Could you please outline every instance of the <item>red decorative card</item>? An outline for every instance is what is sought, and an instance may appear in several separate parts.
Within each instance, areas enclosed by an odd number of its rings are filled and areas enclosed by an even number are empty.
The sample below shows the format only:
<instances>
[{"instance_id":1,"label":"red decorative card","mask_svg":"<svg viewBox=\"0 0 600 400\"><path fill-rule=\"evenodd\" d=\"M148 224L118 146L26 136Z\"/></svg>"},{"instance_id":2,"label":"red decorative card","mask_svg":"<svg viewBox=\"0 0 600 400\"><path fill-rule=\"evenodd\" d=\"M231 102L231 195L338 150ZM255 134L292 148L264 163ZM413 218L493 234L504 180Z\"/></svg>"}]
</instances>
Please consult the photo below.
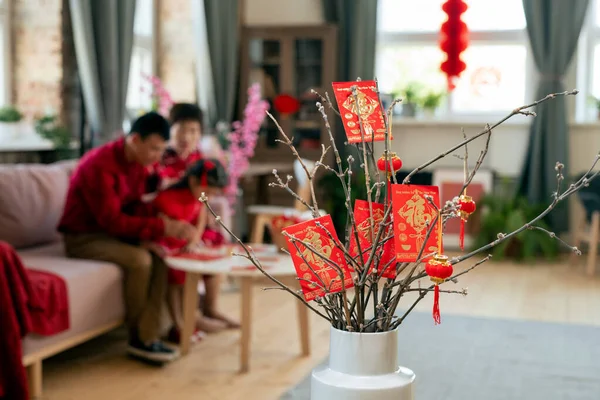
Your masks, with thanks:
<instances>
[{"instance_id":1,"label":"red decorative card","mask_svg":"<svg viewBox=\"0 0 600 400\"><path fill-rule=\"evenodd\" d=\"M361 121L364 134L364 141L385 141L385 124L383 115L377 92L376 83L373 79L368 81L338 82L332 83L334 93L347 137L349 143L358 143L363 141L363 137L361 133ZM356 97L352 91L352 86L356 86ZM360 123L358 116L360 112L361 119Z\"/></svg>"},{"instance_id":2,"label":"red decorative card","mask_svg":"<svg viewBox=\"0 0 600 400\"><path fill-rule=\"evenodd\" d=\"M369 206L369 202L364 200L356 200L354 206L354 218L356 223L358 236L361 250L363 254L363 262L368 262L372 249L370 249L373 239L376 238L380 228L380 224L385 215L385 208L384 204L372 202L371 204L373 215L373 234L371 234L371 227L370 218L371 212ZM395 256L394 239L390 239L383 245L383 249L377 249L380 258L379 263L379 271L393 260ZM353 257L357 257L359 252L354 233L354 229L352 229L350 239L349 252ZM381 276L388 278L394 278L396 270L395 263L392 263ZM389 236L391 232L391 228L387 228L387 232L382 233L381 240ZM371 264L370 269L373 269Z\"/></svg>"},{"instance_id":3,"label":"red decorative card","mask_svg":"<svg viewBox=\"0 0 600 400\"><path fill-rule=\"evenodd\" d=\"M331 237L337 241L337 235L334 229L330 214L322 217L306 221L284 228L283 231L298 240L293 240L286 236L288 246L297 274L301 278L300 285L306 301L310 301L327 293L334 293L342 291L342 280L337 268L325 260L330 260L341 269L344 275L343 288L349 288L353 286L353 280L342 250L337 247ZM299 240L309 245L309 247L302 244ZM321 226L317 226L318 221Z\"/></svg>"},{"instance_id":4,"label":"red decorative card","mask_svg":"<svg viewBox=\"0 0 600 400\"><path fill-rule=\"evenodd\" d=\"M427 233L436 218L438 212L436 208L440 207L439 190L438 186L402 185L392 185L392 193L395 245L397 253L397 262L415 262L424 245L423 255L434 252L443 250L438 248L439 227L436 225L426 242ZM435 207L424 197L427 195L431 196Z\"/></svg>"}]
</instances>

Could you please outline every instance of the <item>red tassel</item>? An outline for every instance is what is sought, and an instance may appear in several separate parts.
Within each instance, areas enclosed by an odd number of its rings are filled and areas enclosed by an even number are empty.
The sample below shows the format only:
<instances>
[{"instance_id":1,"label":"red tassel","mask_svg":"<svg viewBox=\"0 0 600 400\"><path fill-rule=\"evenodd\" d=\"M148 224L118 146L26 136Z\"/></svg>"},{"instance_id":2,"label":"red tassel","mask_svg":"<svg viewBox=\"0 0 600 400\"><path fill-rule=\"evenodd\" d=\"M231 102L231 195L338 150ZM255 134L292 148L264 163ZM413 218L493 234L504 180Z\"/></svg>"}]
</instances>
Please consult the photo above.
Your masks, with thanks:
<instances>
[{"instance_id":1,"label":"red tassel","mask_svg":"<svg viewBox=\"0 0 600 400\"><path fill-rule=\"evenodd\" d=\"M459 243L461 251L465 250L464 249L464 245L465 227L465 219L461 218L460 225Z\"/></svg>"},{"instance_id":2,"label":"red tassel","mask_svg":"<svg viewBox=\"0 0 600 400\"><path fill-rule=\"evenodd\" d=\"M434 296L433 313L433 317L435 325L437 325L441 323L441 319L439 305L439 285L436 284L434 290Z\"/></svg>"}]
</instances>

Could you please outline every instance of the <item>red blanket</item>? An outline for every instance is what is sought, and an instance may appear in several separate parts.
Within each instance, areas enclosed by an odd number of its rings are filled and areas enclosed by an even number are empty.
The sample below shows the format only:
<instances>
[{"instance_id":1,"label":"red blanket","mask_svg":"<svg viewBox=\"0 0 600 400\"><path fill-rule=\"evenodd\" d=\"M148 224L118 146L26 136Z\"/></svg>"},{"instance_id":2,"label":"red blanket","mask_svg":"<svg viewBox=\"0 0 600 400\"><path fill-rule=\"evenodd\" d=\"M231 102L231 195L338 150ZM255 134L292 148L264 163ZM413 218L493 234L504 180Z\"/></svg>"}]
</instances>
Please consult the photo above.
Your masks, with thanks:
<instances>
[{"instance_id":1,"label":"red blanket","mask_svg":"<svg viewBox=\"0 0 600 400\"><path fill-rule=\"evenodd\" d=\"M22 363L21 338L31 330L31 321L28 309L29 302L33 300L33 292L27 276L26 271L17 254L11 246L4 242L0 242L0 328L0 377L0 398L15 400L28 400L28 390L26 373Z\"/></svg>"},{"instance_id":2,"label":"red blanket","mask_svg":"<svg viewBox=\"0 0 600 400\"><path fill-rule=\"evenodd\" d=\"M70 324L69 315L68 298L66 282L59 276L52 273L27 268L27 274L36 297L36 306L30 304L29 308L32 326L31 332L42 335L51 335L56 334L68 329Z\"/></svg>"},{"instance_id":3,"label":"red blanket","mask_svg":"<svg viewBox=\"0 0 600 400\"><path fill-rule=\"evenodd\" d=\"M0 241L0 399L21 400L28 400L28 389L26 373L22 363L22 357L21 338L30 332L45 335L56 334L69 328L69 315L67 289L66 282L60 276L47 272L29 269L25 269L18 255L12 247L4 242Z\"/></svg>"}]
</instances>

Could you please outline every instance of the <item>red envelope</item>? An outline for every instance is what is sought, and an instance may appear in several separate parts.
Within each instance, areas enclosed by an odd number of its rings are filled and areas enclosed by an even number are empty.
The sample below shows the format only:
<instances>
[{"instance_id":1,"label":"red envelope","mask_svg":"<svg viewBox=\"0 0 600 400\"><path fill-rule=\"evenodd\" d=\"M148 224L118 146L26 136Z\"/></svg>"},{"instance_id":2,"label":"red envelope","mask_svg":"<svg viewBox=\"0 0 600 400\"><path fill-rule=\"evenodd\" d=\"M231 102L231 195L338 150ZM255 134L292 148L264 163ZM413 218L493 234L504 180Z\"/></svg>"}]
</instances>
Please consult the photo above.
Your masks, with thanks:
<instances>
[{"instance_id":1,"label":"red envelope","mask_svg":"<svg viewBox=\"0 0 600 400\"><path fill-rule=\"evenodd\" d=\"M354 206L354 216L357 228L360 247L363 254L363 259L365 263L367 262L372 250L370 247L372 243L372 238L376 237L379 231L381 222L385 215L385 204L372 202L374 225L374 232L371 236L371 228L369 202L364 200L356 200ZM384 243L383 249L377 249L380 259L378 267L378 272L395 258L394 240L392 239ZM349 253L354 257L358 257L358 247L356 244L354 229L352 229L350 238ZM395 263L392 263L381 276L388 278L394 278L396 273ZM387 232L382 233L380 240L390 235L391 228L387 228ZM374 268L372 264L369 269Z\"/></svg>"},{"instance_id":2,"label":"red envelope","mask_svg":"<svg viewBox=\"0 0 600 400\"><path fill-rule=\"evenodd\" d=\"M349 143L358 143L363 141L358 116L360 110L360 112L364 134L364 141L385 141L385 125L384 118L378 96L375 81L372 80L368 81L338 82L332 83L334 93L347 137ZM357 87L356 99L352 92L353 85ZM356 104L358 99L358 111Z\"/></svg>"},{"instance_id":3,"label":"red envelope","mask_svg":"<svg viewBox=\"0 0 600 400\"><path fill-rule=\"evenodd\" d=\"M338 270L301 243L286 237L288 246L298 277L302 278L300 285L306 301L312 301L317 297L322 296L327 292L322 288L329 288L329 293L336 293L342 290L341 276L339 276ZM282 230L297 239L305 242L324 256L335 263L342 269L344 276L343 288L353 288L353 279L345 259L343 251L336 246L327 233L328 231L337 241L337 237L330 214L322 217L306 221L285 228ZM317 221L321 223L322 227L316 225Z\"/></svg>"},{"instance_id":4,"label":"red envelope","mask_svg":"<svg viewBox=\"0 0 600 400\"><path fill-rule=\"evenodd\" d=\"M415 262L421 249L425 245L424 255L432 252L443 251L443 249L438 249L438 237L441 233L437 223L425 244L425 240L428 231L435 220L438 212L425 197L427 195L431 196L435 205L440 208L439 188L435 186L408 185L394 184L392 188L392 193L395 246L397 254L397 262Z\"/></svg>"}]
</instances>

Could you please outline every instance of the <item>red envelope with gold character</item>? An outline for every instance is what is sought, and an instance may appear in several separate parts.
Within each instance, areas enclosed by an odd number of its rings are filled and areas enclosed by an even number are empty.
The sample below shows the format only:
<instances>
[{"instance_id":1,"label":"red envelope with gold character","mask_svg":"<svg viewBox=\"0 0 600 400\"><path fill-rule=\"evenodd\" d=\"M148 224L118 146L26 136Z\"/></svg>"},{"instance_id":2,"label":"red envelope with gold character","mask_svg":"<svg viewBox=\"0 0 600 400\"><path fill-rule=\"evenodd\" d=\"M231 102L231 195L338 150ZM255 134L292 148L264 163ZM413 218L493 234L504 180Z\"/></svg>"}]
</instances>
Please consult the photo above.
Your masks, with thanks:
<instances>
[{"instance_id":1,"label":"red envelope with gold character","mask_svg":"<svg viewBox=\"0 0 600 400\"><path fill-rule=\"evenodd\" d=\"M415 262L422 247L424 247L423 255L443 250L438 248L438 242L439 228L437 223L427 241L425 241L428 232L436 218L438 211L425 197L427 195L431 196L435 205L439 208L440 204L439 191L438 186L404 185L392 185L392 193L395 245L398 262Z\"/></svg>"},{"instance_id":2,"label":"red envelope with gold character","mask_svg":"<svg viewBox=\"0 0 600 400\"><path fill-rule=\"evenodd\" d=\"M300 285L306 301L310 301L327 293L334 293L342 291L342 279L337 269L325 260L330 260L343 270L345 288L353 288L353 280L342 250L337 247L327 232L337 241L337 237L330 214L319 218L306 221L284 228L283 231L295 238L304 242L309 245L310 249L298 241L294 241L286 236L288 246L298 277L302 278ZM316 226L318 221L322 226Z\"/></svg>"},{"instance_id":3,"label":"red envelope with gold character","mask_svg":"<svg viewBox=\"0 0 600 400\"><path fill-rule=\"evenodd\" d=\"M368 262L372 250L370 247L374 238L376 238L380 228L380 224L385 215L385 208L384 204L372 202L371 204L373 212L373 236L371 233L370 213L369 202L364 200L356 200L354 206L354 214L360 246L363 256L364 263ZM381 273L381 269L390 263L395 257L394 239L393 238L384 243L383 249L377 249L377 253L380 257L378 269ZM356 242L356 236L353 228L350 238L349 252L353 257L357 257L359 252ZM395 263L392 263L381 276L388 278L394 278L396 272ZM386 229L387 232L382 233L380 240L389 236L391 232L391 227ZM373 265L369 267L372 269Z\"/></svg>"},{"instance_id":4,"label":"red envelope with gold character","mask_svg":"<svg viewBox=\"0 0 600 400\"><path fill-rule=\"evenodd\" d=\"M385 124L383 115L377 92L376 83L373 79L368 81L338 82L332 83L334 93L347 137L349 143L357 143L363 141L363 137L361 133L359 118L359 112L361 118L364 135L364 141L382 141L385 140ZM353 96L352 87L356 85L356 96Z\"/></svg>"}]
</instances>

